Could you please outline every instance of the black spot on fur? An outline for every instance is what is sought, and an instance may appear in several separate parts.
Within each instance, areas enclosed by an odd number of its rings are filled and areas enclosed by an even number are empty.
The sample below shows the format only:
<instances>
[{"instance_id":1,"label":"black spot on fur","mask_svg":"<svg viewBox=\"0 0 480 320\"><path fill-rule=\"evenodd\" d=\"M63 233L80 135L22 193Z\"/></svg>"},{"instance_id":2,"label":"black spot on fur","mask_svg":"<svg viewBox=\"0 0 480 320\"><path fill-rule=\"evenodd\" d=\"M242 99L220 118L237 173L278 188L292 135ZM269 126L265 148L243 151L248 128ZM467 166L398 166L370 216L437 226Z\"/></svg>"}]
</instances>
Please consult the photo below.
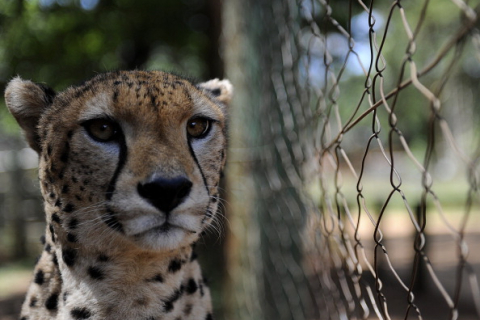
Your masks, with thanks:
<instances>
[{"instance_id":1,"label":"black spot on fur","mask_svg":"<svg viewBox=\"0 0 480 320\"><path fill-rule=\"evenodd\" d=\"M36 307L37 299L36 297L32 297L30 301L30 302L29 306L32 307Z\"/></svg>"},{"instance_id":2,"label":"black spot on fur","mask_svg":"<svg viewBox=\"0 0 480 320\"><path fill-rule=\"evenodd\" d=\"M53 253L52 257L52 261L54 264L54 265L58 266L58 261L56 253Z\"/></svg>"},{"instance_id":3,"label":"black spot on fur","mask_svg":"<svg viewBox=\"0 0 480 320\"><path fill-rule=\"evenodd\" d=\"M62 188L62 191L60 191L64 194L67 194L69 191L69 187L68 185L64 185Z\"/></svg>"},{"instance_id":4,"label":"black spot on fur","mask_svg":"<svg viewBox=\"0 0 480 320\"><path fill-rule=\"evenodd\" d=\"M117 102L118 97L119 93L119 92L118 90L114 90L113 96L112 99L113 97L113 102Z\"/></svg>"},{"instance_id":5,"label":"black spot on fur","mask_svg":"<svg viewBox=\"0 0 480 320\"><path fill-rule=\"evenodd\" d=\"M44 283L45 277L44 279L44 274L43 270L38 270L36 274L35 273L34 281L36 284L41 285Z\"/></svg>"},{"instance_id":6,"label":"black spot on fur","mask_svg":"<svg viewBox=\"0 0 480 320\"><path fill-rule=\"evenodd\" d=\"M60 224L61 222L61 221L57 213L53 213L52 216L52 221L53 221Z\"/></svg>"},{"instance_id":7,"label":"black spot on fur","mask_svg":"<svg viewBox=\"0 0 480 320\"><path fill-rule=\"evenodd\" d=\"M100 262L108 262L110 260L109 257L104 254L100 254L97 259Z\"/></svg>"},{"instance_id":8,"label":"black spot on fur","mask_svg":"<svg viewBox=\"0 0 480 320\"><path fill-rule=\"evenodd\" d=\"M90 277L96 280L103 280L104 278L104 274L102 270L98 267L94 266L92 266L88 268L88 273Z\"/></svg>"},{"instance_id":9,"label":"black spot on fur","mask_svg":"<svg viewBox=\"0 0 480 320\"><path fill-rule=\"evenodd\" d=\"M164 281L164 279L161 274L158 274L153 277L154 278L148 279L148 281L153 282L158 282L163 283Z\"/></svg>"},{"instance_id":10,"label":"black spot on fur","mask_svg":"<svg viewBox=\"0 0 480 320\"><path fill-rule=\"evenodd\" d=\"M174 273L181 269L182 265L181 260L177 259L175 259L171 261L168 267L168 271L172 273Z\"/></svg>"},{"instance_id":11,"label":"black spot on fur","mask_svg":"<svg viewBox=\"0 0 480 320\"><path fill-rule=\"evenodd\" d=\"M206 316L205 320L213 320L213 317L211 313L208 313Z\"/></svg>"},{"instance_id":12,"label":"black spot on fur","mask_svg":"<svg viewBox=\"0 0 480 320\"><path fill-rule=\"evenodd\" d=\"M62 211L67 212L65 213L69 213L71 212L75 209L74 205L69 203L69 205L68 203Z\"/></svg>"},{"instance_id":13,"label":"black spot on fur","mask_svg":"<svg viewBox=\"0 0 480 320\"><path fill-rule=\"evenodd\" d=\"M69 223L68 225L69 229L72 229L73 230L77 228L78 224L78 220L76 218L72 218Z\"/></svg>"},{"instance_id":14,"label":"black spot on fur","mask_svg":"<svg viewBox=\"0 0 480 320\"><path fill-rule=\"evenodd\" d=\"M62 203L60 199L57 199L56 203L55 201L55 206L57 207L61 207Z\"/></svg>"},{"instance_id":15,"label":"black spot on fur","mask_svg":"<svg viewBox=\"0 0 480 320\"><path fill-rule=\"evenodd\" d=\"M58 293L54 293L46 300L45 305L45 307L49 310L56 310L58 305Z\"/></svg>"},{"instance_id":16,"label":"black spot on fur","mask_svg":"<svg viewBox=\"0 0 480 320\"><path fill-rule=\"evenodd\" d=\"M194 251L192 249L192 253L190 259L191 262L197 259L198 258L198 254Z\"/></svg>"},{"instance_id":17,"label":"black spot on fur","mask_svg":"<svg viewBox=\"0 0 480 320\"><path fill-rule=\"evenodd\" d=\"M188 294L192 294L196 292L198 288L197 284L193 278L190 278L186 286L186 293Z\"/></svg>"},{"instance_id":18,"label":"black spot on fur","mask_svg":"<svg viewBox=\"0 0 480 320\"><path fill-rule=\"evenodd\" d=\"M54 241L54 244L56 240L55 238L55 234L54 229L52 224L49 225L49 230L51 234L51 239L53 243Z\"/></svg>"},{"instance_id":19,"label":"black spot on fur","mask_svg":"<svg viewBox=\"0 0 480 320\"><path fill-rule=\"evenodd\" d=\"M24 316L19 319L21 320L28 320L29 318L25 316Z\"/></svg>"},{"instance_id":20,"label":"black spot on fur","mask_svg":"<svg viewBox=\"0 0 480 320\"><path fill-rule=\"evenodd\" d=\"M70 139L71 139L73 135L73 131L71 130L67 132L67 138Z\"/></svg>"},{"instance_id":21,"label":"black spot on fur","mask_svg":"<svg viewBox=\"0 0 480 320\"><path fill-rule=\"evenodd\" d=\"M78 239L76 235L71 233L68 233L67 236L67 241L74 243L78 242Z\"/></svg>"},{"instance_id":22,"label":"black spot on fur","mask_svg":"<svg viewBox=\"0 0 480 320\"><path fill-rule=\"evenodd\" d=\"M73 249L69 248L65 248L62 252L62 256L63 260L67 266L72 267L75 263L77 252Z\"/></svg>"},{"instance_id":23,"label":"black spot on fur","mask_svg":"<svg viewBox=\"0 0 480 320\"><path fill-rule=\"evenodd\" d=\"M182 285L181 288L176 290L168 299L168 300L164 302L164 310L165 312L169 312L173 310L174 306L173 307L174 302L178 300L181 296L183 293L183 291L184 289Z\"/></svg>"},{"instance_id":24,"label":"black spot on fur","mask_svg":"<svg viewBox=\"0 0 480 320\"><path fill-rule=\"evenodd\" d=\"M63 301L66 302L69 294L68 292L64 292L63 295Z\"/></svg>"},{"instance_id":25,"label":"black spot on fur","mask_svg":"<svg viewBox=\"0 0 480 320\"><path fill-rule=\"evenodd\" d=\"M46 242L45 235L43 235L40 237L40 241L42 245L45 245Z\"/></svg>"},{"instance_id":26,"label":"black spot on fur","mask_svg":"<svg viewBox=\"0 0 480 320\"><path fill-rule=\"evenodd\" d=\"M47 243L45 246L45 251L49 253L51 252L51 245Z\"/></svg>"},{"instance_id":27,"label":"black spot on fur","mask_svg":"<svg viewBox=\"0 0 480 320\"><path fill-rule=\"evenodd\" d=\"M73 318L76 319L86 319L90 318L92 314L91 313L87 308L73 308L70 313Z\"/></svg>"},{"instance_id":28,"label":"black spot on fur","mask_svg":"<svg viewBox=\"0 0 480 320\"><path fill-rule=\"evenodd\" d=\"M193 308L191 304L187 304L186 306L185 304L184 313L187 316L191 314L192 308Z\"/></svg>"}]
</instances>

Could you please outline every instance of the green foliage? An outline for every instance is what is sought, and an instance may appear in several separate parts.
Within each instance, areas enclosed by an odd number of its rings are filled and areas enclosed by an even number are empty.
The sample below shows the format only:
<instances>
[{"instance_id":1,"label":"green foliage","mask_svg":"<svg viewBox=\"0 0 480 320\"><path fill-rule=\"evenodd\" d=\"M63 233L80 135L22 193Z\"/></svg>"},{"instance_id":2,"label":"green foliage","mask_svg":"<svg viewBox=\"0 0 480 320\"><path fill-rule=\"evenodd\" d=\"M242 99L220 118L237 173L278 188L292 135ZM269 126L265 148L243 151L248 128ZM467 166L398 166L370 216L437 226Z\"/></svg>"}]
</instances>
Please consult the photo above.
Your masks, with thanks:
<instances>
[{"instance_id":1,"label":"green foliage","mask_svg":"<svg viewBox=\"0 0 480 320\"><path fill-rule=\"evenodd\" d=\"M159 69L172 70L196 77L205 77L208 69L203 57L207 56L211 40L208 36L211 23L206 4L201 0L135 0L2 0L0 4L0 84L3 88L13 76L19 75L27 79L47 84L57 90L63 90L67 85L75 84L98 73L118 69ZM7 133L2 129L15 127L11 118L7 116L4 108L0 105L0 135Z\"/></svg>"}]
</instances>

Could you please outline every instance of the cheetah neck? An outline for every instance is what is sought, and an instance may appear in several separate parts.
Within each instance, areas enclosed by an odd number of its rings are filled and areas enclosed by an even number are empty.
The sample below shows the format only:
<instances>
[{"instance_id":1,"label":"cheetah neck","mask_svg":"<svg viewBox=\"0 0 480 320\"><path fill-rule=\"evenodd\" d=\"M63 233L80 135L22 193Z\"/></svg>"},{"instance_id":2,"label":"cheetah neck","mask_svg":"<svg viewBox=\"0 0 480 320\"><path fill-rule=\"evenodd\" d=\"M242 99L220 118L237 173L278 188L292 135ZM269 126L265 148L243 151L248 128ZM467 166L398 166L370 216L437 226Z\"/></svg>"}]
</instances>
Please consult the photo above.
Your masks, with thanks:
<instances>
[{"instance_id":1,"label":"cheetah neck","mask_svg":"<svg viewBox=\"0 0 480 320\"><path fill-rule=\"evenodd\" d=\"M45 249L35 269L35 279L31 286L22 310L22 314L29 314L28 319L146 319L207 319L211 312L210 296L203 279L193 250L190 246L166 253L147 252L122 248L110 248L109 252L102 252L99 248L83 246L79 243L63 242L59 236L52 235L51 228L47 226Z\"/></svg>"}]
</instances>

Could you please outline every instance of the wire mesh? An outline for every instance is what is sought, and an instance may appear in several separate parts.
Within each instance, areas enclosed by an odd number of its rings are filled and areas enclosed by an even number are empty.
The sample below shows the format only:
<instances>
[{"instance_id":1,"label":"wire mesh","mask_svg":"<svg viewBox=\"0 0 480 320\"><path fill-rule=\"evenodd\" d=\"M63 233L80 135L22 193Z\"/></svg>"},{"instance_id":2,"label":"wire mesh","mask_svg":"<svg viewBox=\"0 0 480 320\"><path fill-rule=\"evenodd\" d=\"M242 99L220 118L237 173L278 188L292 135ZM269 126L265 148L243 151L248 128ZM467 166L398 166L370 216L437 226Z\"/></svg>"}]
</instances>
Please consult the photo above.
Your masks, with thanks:
<instances>
[{"instance_id":1,"label":"wire mesh","mask_svg":"<svg viewBox=\"0 0 480 320\"><path fill-rule=\"evenodd\" d=\"M478 278L480 270L480 198L478 188L480 154L478 88L477 80L480 75L480 35L478 28L479 1L446 0L430 1L279 0L259 3L250 2L251 10L258 12L258 20L252 17L253 28L258 28L256 45L260 52L258 102L250 111L258 121L252 166L257 189L254 209L257 213L260 251L259 262L246 265L258 278L255 288L259 301L242 300L250 311L267 319L476 319L480 316L480 290Z\"/></svg>"}]
</instances>

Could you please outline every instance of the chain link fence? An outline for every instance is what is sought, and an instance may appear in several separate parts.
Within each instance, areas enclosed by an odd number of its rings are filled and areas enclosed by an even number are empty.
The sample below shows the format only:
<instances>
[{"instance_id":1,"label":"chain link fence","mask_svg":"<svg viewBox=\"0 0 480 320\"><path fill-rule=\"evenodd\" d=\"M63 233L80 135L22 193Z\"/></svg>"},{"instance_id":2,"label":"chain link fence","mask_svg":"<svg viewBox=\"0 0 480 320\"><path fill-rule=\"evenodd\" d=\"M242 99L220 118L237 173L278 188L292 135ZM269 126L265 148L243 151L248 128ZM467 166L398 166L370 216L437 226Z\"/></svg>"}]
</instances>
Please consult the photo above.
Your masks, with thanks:
<instances>
[{"instance_id":1,"label":"chain link fence","mask_svg":"<svg viewBox=\"0 0 480 320\"><path fill-rule=\"evenodd\" d=\"M446 0L398 1L309 0L237 1L224 3L224 36L226 72L237 88L232 114L231 160L227 175L229 182L230 234L227 244L230 300L227 319L478 319L480 315L480 208L479 204L480 118L479 92L480 64L479 1Z\"/></svg>"}]
</instances>

